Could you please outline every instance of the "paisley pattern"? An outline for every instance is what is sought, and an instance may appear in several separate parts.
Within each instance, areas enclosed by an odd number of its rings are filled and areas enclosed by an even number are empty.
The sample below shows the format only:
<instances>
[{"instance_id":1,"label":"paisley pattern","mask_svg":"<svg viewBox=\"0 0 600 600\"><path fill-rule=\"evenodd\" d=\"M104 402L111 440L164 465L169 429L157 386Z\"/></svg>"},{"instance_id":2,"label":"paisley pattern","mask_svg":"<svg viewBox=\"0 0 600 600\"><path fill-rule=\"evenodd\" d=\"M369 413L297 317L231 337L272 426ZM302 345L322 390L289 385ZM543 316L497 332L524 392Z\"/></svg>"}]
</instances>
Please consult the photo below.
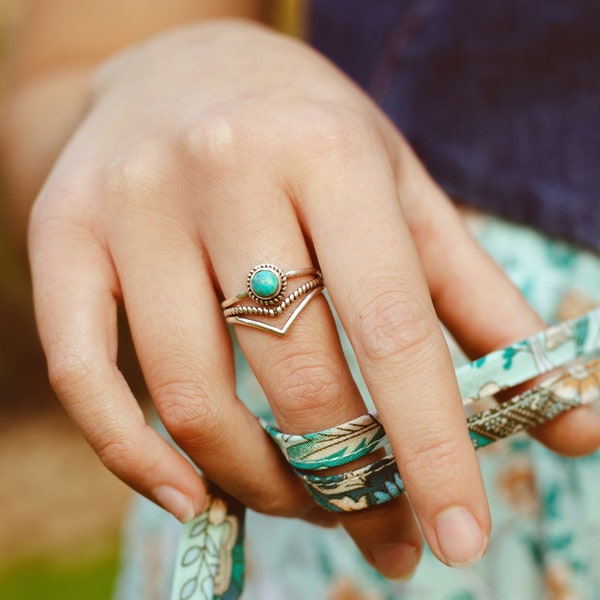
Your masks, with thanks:
<instances>
[{"instance_id":1,"label":"paisley pattern","mask_svg":"<svg viewBox=\"0 0 600 600\"><path fill-rule=\"evenodd\" d=\"M337 512L361 510L387 502L404 492L404 487L392 455L361 468L340 474L325 476L315 475L310 472L344 464L370 453L387 443L387 437L375 411L333 428L305 435L292 435L283 433L261 418L261 423L302 479L315 501L325 509ZM540 385L528 390L509 401L477 413L467 418L470 438L476 450L497 441L551 420L569 410L597 400L600 394L600 371L598 359L594 357L586 363L571 363L558 375L553 376ZM598 317L594 310L561 328L570 332L591 331L587 324ZM468 365L461 371L470 373L488 361L486 357ZM549 336L545 332L520 344L519 348L524 348ZM575 353L579 354L587 335L576 337ZM514 370L514 361L505 361L506 372ZM521 383L513 373L503 376L516 383ZM510 354L506 349L494 354L505 356ZM538 362L540 369L546 369L547 362ZM573 339L573 335L562 336L563 341ZM493 387L498 391L501 387L496 380ZM530 372L526 370L524 376L529 378ZM573 358L567 354L564 358Z\"/></svg>"},{"instance_id":2,"label":"paisley pattern","mask_svg":"<svg viewBox=\"0 0 600 600\"><path fill-rule=\"evenodd\" d=\"M212 600L216 598L227 600L236 600L242 592L245 565L244 556L244 507L221 491L214 488L208 497L205 510L198 518L183 527L176 557L172 591L172 600Z\"/></svg>"},{"instance_id":3,"label":"paisley pattern","mask_svg":"<svg viewBox=\"0 0 600 600\"><path fill-rule=\"evenodd\" d=\"M290 464L297 469L304 470L320 470L345 465L366 455L382 447L387 441L384 431L375 413L369 413L340 425L319 432L296 435L283 433L264 419L258 419L265 430L277 444Z\"/></svg>"},{"instance_id":4,"label":"paisley pattern","mask_svg":"<svg viewBox=\"0 0 600 600\"><path fill-rule=\"evenodd\" d=\"M574 408L596 401L600 396L600 364L596 357L584 363L580 362L568 366L560 374L500 405L483 411L468 418L467 422L471 439L476 449L486 446L493 442L549 421ZM590 382L585 387L585 391L581 389L581 381Z\"/></svg>"},{"instance_id":5,"label":"paisley pattern","mask_svg":"<svg viewBox=\"0 0 600 600\"><path fill-rule=\"evenodd\" d=\"M551 371L557 367L562 366L578 357L588 355L600 349L600 309L595 309L582 316L546 329L538 334L481 358L457 369L456 374L464 405L482 398L490 396L502 390L519 384Z\"/></svg>"},{"instance_id":6,"label":"paisley pattern","mask_svg":"<svg viewBox=\"0 0 600 600\"><path fill-rule=\"evenodd\" d=\"M323 476L313 475L307 472L295 471L303 480L307 489L315 501L324 509L335 512L346 512L362 510L388 502L404 493L405 488L400 476L395 460L391 454L383 458L356 470L334 475Z\"/></svg>"},{"instance_id":7,"label":"paisley pattern","mask_svg":"<svg viewBox=\"0 0 600 600\"><path fill-rule=\"evenodd\" d=\"M341 529L324 530L299 521L267 517L250 512L247 516L246 537L247 572L243 600L439 600L600 600L600 478L600 454L575 460L559 457L522 434L481 449L479 455L494 524L489 552L477 566L464 570L447 569L427 551L412 581L405 583L387 581L371 568ZM547 322L564 321L600 304L600 260L595 255L502 221L475 216L469 220L482 245L500 264ZM144 499L138 499L126 527L123 569L116 594L117 600L151 600L168 598L173 579L177 541L183 529L174 519ZM257 415L270 418L261 389L241 358L238 367L238 390ZM598 371L592 368L582 371L561 390L565 399L575 393L584 396L597 384ZM456 364L466 363L458 349L452 344ZM356 369L355 374L366 399L369 395ZM349 364L357 364L346 342Z\"/></svg>"}]
</instances>

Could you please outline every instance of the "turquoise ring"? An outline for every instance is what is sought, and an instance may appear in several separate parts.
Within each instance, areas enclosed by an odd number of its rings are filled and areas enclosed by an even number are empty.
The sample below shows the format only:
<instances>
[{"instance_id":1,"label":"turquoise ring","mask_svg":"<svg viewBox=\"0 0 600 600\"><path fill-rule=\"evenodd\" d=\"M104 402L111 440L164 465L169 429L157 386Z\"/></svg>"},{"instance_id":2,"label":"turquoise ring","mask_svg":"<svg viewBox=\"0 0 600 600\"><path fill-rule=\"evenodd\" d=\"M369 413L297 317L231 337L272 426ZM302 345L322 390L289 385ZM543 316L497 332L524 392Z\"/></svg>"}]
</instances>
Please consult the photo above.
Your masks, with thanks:
<instances>
[{"instance_id":1,"label":"turquoise ring","mask_svg":"<svg viewBox=\"0 0 600 600\"><path fill-rule=\"evenodd\" d=\"M321 273L318 269L312 267L288 271L284 271L277 266L269 263L261 263L249 271L246 278L246 290L237 295L225 300L221 304L227 323L249 326L281 336L286 334L294 321L312 299L323 292L325 287ZM304 278L304 282L292 291L288 291L289 279ZM274 318L281 317L285 314L288 318L281 323L274 324L265 322ZM267 318L266 320L256 319L257 316Z\"/></svg>"}]
</instances>

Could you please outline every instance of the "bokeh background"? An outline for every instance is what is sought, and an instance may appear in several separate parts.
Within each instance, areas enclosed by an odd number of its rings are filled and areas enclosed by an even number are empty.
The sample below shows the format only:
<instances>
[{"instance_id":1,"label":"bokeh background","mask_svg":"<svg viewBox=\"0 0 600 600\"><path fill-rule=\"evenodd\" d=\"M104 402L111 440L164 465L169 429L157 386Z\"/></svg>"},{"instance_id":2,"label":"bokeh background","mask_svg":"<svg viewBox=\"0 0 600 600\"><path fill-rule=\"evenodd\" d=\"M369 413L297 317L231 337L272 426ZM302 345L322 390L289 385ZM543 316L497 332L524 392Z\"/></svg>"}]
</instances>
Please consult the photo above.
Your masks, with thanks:
<instances>
[{"instance_id":1,"label":"bokeh background","mask_svg":"<svg viewBox=\"0 0 600 600\"><path fill-rule=\"evenodd\" d=\"M130 496L126 487L105 470L63 411L47 383L45 363L36 335L26 261L12 243L11 231L4 208L5 193L0 185L0 600L32 600L109 599L119 560L119 530ZM6 52L24 4L23 0L0 0L0 36L1 94L5 91Z\"/></svg>"},{"instance_id":2,"label":"bokeh background","mask_svg":"<svg viewBox=\"0 0 600 600\"><path fill-rule=\"evenodd\" d=\"M110 598L118 568L120 529L132 496L126 487L105 469L69 420L47 383L45 363L35 329L26 259L13 243L5 206L6 195L0 181L0 600L106 600ZM0 108L6 86L7 50L28 0L0 0ZM273 5L272 20L277 27L295 35L301 34L303 21L303 3L299 0L277 0ZM144 406L148 406L141 377L134 358L126 330L121 337L120 364Z\"/></svg>"}]
</instances>

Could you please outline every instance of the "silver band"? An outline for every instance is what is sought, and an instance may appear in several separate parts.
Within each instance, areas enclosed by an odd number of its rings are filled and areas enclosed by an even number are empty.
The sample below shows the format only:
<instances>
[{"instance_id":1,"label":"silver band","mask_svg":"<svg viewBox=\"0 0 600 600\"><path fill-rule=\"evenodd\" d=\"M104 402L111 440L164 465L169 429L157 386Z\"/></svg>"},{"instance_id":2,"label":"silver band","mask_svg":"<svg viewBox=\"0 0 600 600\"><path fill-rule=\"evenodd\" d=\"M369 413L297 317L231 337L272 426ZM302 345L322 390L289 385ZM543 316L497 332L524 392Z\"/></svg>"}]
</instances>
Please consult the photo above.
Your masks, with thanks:
<instances>
[{"instance_id":1,"label":"silver band","mask_svg":"<svg viewBox=\"0 0 600 600\"><path fill-rule=\"evenodd\" d=\"M226 318L244 315L259 315L271 317L275 317L280 315L301 296L318 287L324 285L322 277L317 277L302 285L290 294L276 307L245 305L234 306L224 309L223 313Z\"/></svg>"}]
</instances>

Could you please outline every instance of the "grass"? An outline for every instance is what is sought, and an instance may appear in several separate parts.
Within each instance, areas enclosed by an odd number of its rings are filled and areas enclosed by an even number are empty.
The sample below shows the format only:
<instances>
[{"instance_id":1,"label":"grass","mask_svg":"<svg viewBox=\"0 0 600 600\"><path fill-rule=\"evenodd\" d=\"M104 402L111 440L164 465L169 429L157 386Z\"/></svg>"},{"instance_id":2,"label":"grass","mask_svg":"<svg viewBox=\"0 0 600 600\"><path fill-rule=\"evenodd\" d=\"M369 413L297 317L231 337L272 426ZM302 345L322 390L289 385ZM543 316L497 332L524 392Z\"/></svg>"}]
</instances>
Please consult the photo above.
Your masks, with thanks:
<instances>
[{"instance_id":1,"label":"grass","mask_svg":"<svg viewBox=\"0 0 600 600\"><path fill-rule=\"evenodd\" d=\"M119 563L119 556L116 549L102 555L83 561L64 561L56 562L45 560L34 560L22 563L0 570L0 600L109 600L112 594Z\"/></svg>"}]
</instances>

